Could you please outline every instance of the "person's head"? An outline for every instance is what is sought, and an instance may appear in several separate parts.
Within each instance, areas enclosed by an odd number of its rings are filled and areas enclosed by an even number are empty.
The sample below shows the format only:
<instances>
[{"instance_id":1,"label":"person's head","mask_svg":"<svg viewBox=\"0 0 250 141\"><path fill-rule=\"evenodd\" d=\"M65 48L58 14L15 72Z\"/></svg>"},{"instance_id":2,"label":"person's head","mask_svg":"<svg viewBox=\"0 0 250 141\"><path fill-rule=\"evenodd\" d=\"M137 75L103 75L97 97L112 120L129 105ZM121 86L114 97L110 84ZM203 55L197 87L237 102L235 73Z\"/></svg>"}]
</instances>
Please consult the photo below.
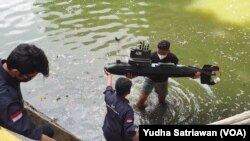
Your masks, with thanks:
<instances>
[{"instance_id":1,"label":"person's head","mask_svg":"<svg viewBox=\"0 0 250 141\"><path fill-rule=\"evenodd\" d=\"M158 54L163 55L167 55L168 54L170 50L169 51L170 46L170 42L166 40L161 40L158 44Z\"/></svg>"},{"instance_id":2,"label":"person's head","mask_svg":"<svg viewBox=\"0 0 250 141\"><path fill-rule=\"evenodd\" d=\"M116 94L123 97L124 96L125 96L130 93L130 91L132 84L131 80L130 80L127 78L125 78L121 77L117 79L116 82L115 86Z\"/></svg>"},{"instance_id":3,"label":"person's head","mask_svg":"<svg viewBox=\"0 0 250 141\"><path fill-rule=\"evenodd\" d=\"M47 77L49 74L49 63L47 58L43 50L39 48L34 45L24 43L26 44L21 44L16 47L10 54L7 58L7 67L11 76L18 80L22 82L26 82L30 80L38 74L36 73L41 73L45 76Z\"/></svg>"}]
</instances>

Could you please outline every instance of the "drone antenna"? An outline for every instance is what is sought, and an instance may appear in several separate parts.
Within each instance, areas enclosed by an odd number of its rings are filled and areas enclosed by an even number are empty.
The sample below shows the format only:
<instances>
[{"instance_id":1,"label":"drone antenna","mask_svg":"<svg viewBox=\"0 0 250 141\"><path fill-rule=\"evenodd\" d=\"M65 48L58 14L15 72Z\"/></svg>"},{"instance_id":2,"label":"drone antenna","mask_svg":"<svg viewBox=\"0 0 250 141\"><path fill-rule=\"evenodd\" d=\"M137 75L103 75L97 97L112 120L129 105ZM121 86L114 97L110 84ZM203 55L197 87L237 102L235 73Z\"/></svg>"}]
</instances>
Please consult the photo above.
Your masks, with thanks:
<instances>
[{"instance_id":1,"label":"drone antenna","mask_svg":"<svg viewBox=\"0 0 250 141\"><path fill-rule=\"evenodd\" d=\"M117 53L118 59L117 60L121 59L120 56L121 56L120 53L121 48L120 44L120 40L122 40L117 37L115 37L115 40L117 44Z\"/></svg>"}]
</instances>

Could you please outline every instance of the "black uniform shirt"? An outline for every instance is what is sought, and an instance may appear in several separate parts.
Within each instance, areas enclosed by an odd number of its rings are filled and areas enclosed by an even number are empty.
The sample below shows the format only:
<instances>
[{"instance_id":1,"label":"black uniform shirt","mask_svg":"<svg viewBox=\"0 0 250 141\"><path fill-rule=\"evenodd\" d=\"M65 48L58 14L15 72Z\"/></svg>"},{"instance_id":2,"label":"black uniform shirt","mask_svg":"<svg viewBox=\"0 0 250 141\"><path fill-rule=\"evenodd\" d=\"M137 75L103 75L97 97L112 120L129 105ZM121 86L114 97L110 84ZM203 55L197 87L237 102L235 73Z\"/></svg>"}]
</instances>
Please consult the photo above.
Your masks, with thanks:
<instances>
[{"instance_id":1,"label":"black uniform shirt","mask_svg":"<svg viewBox=\"0 0 250 141\"><path fill-rule=\"evenodd\" d=\"M134 114L133 110L129 104L129 101L123 97L118 96L115 92L111 86L108 86L104 92L105 96L105 100L106 104L107 112L104 122L103 129L104 135L107 141L131 141L136 132L135 131L136 127L134 124Z\"/></svg>"},{"instance_id":2,"label":"black uniform shirt","mask_svg":"<svg viewBox=\"0 0 250 141\"><path fill-rule=\"evenodd\" d=\"M20 89L20 82L10 77L7 73L3 68L2 65L7 61L5 60L1 60L0 58L0 126L2 126L17 133L21 134L32 139L39 140L41 139L41 136L44 130L49 128L46 126L37 127L33 124L32 123L30 118L24 110L23 101L22 95Z\"/></svg>"},{"instance_id":3,"label":"black uniform shirt","mask_svg":"<svg viewBox=\"0 0 250 141\"><path fill-rule=\"evenodd\" d=\"M165 63L174 63L176 66L178 63L178 59L175 54L171 53L167 53L169 54L165 57L166 58L160 59L156 51L150 54L152 55L150 57L152 61L152 63L160 63L158 62ZM152 77L148 77L155 82L163 82L169 79L168 78L167 76L150 76Z\"/></svg>"}]
</instances>

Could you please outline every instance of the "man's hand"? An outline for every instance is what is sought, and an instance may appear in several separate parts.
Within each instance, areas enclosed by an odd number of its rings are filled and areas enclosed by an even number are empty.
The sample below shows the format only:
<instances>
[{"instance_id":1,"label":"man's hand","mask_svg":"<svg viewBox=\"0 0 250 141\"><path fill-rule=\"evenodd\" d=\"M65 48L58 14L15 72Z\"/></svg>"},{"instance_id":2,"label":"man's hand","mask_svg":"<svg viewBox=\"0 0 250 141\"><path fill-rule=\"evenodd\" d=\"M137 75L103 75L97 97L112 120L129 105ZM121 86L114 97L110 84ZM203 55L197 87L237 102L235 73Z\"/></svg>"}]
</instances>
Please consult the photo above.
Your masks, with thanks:
<instances>
[{"instance_id":1,"label":"man's hand","mask_svg":"<svg viewBox=\"0 0 250 141\"><path fill-rule=\"evenodd\" d=\"M201 72L196 72L193 78L195 79L200 78L201 74Z\"/></svg>"},{"instance_id":2,"label":"man's hand","mask_svg":"<svg viewBox=\"0 0 250 141\"><path fill-rule=\"evenodd\" d=\"M105 68L104 71L105 75L107 78L107 86L112 86L112 77L111 73L109 73Z\"/></svg>"},{"instance_id":3,"label":"man's hand","mask_svg":"<svg viewBox=\"0 0 250 141\"><path fill-rule=\"evenodd\" d=\"M42 134L41 141L57 141L55 139L51 138L46 135Z\"/></svg>"},{"instance_id":4,"label":"man's hand","mask_svg":"<svg viewBox=\"0 0 250 141\"><path fill-rule=\"evenodd\" d=\"M136 76L129 72L129 73L126 74L126 78L131 79L136 78L134 77L138 77Z\"/></svg>"},{"instance_id":5,"label":"man's hand","mask_svg":"<svg viewBox=\"0 0 250 141\"><path fill-rule=\"evenodd\" d=\"M109 73L105 68L104 71L104 75L107 77L111 75L111 73Z\"/></svg>"}]
</instances>

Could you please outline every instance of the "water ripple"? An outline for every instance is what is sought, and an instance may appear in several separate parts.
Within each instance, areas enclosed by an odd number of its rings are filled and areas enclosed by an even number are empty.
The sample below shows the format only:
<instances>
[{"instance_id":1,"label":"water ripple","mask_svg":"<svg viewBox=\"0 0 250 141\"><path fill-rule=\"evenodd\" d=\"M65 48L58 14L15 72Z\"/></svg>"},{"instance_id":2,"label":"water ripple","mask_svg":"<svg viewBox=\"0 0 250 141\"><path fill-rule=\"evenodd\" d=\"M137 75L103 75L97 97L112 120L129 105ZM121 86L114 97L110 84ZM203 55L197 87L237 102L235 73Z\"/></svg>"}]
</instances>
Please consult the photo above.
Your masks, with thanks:
<instances>
[{"instance_id":1,"label":"water ripple","mask_svg":"<svg viewBox=\"0 0 250 141\"><path fill-rule=\"evenodd\" d=\"M104 16L100 16L99 18L100 20L111 19L118 19L120 18L116 15L108 15Z\"/></svg>"},{"instance_id":2,"label":"water ripple","mask_svg":"<svg viewBox=\"0 0 250 141\"><path fill-rule=\"evenodd\" d=\"M88 20L89 19L72 19L74 20L64 21L60 23L63 25L70 25L79 23L80 24Z\"/></svg>"},{"instance_id":3,"label":"water ripple","mask_svg":"<svg viewBox=\"0 0 250 141\"><path fill-rule=\"evenodd\" d=\"M111 8L106 8L108 9L104 9L92 11L87 12L90 14L102 14L107 13L111 11Z\"/></svg>"},{"instance_id":4,"label":"water ripple","mask_svg":"<svg viewBox=\"0 0 250 141\"><path fill-rule=\"evenodd\" d=\"M9 7L13 7L18 4L23 2L25 0L13 0L15 1L4 0L6 1L2 0L0 2L0 9L9 8Z\"/></svg>"},{"instance_id":5,"label":"water ripple","mask_svg":"<svg viewBox=\"0 0 250 141\"><path fill-rule=\"evenodd\" d=\"M142 36L134 36L129 34L129 30L134 30L135 28L137 33L141 32L145 28L149 28L149 26L146 22L148 21L146 17L142 17L145 15L146 11L142 10L135 12L129 7L124 6L115 8L111 7L111 3L107 2L93 3L87 3L77 4L72 1L67 2L66 2L55 3L57 4L47 6L43 13L40 14L40 17L50 22L50 24L46 25L45 31L51 38L52 42L63 42L64 45L75 44L75 47L71 47L71 49L76 49L80 47L78 43L82 43L84 48L91 46L90 51L96 51L103 48L110 47L114 44L114 37L126 35L124 39L123 39L125 43L121 45L126 47L130 46L134 46L138 39L146 39ZM140 6L145 6L148 4L141 2L137 4ZM38 7L43 7L44 3L38 3ZM98 43L97 40L102 40L102 43Z\"/></svg>"},{"instance_id":6,"label":"water ripple","mask_svg":"<svg viewBox=\"0 0 250 141\"><path fill-rule=\"evenodd\" d=\"M24 15L23 15L20 22L17 22L17 24L13 26L16 28L20 28L27 27L33 24L34 22L35 16L37 16L32 13Z\"/></svg>"},{"instance_id":7,"label":"water ripple","mask_svg":"<svg viewBox=\"0 0 250 141\"><path fill-rule=\"evenodd\" d=\"M6 33L5 32L5 36L9 36L14 35L21 34L27 31L26 29L24 30L12 30Z\"/></svg>"}]
</instances>

